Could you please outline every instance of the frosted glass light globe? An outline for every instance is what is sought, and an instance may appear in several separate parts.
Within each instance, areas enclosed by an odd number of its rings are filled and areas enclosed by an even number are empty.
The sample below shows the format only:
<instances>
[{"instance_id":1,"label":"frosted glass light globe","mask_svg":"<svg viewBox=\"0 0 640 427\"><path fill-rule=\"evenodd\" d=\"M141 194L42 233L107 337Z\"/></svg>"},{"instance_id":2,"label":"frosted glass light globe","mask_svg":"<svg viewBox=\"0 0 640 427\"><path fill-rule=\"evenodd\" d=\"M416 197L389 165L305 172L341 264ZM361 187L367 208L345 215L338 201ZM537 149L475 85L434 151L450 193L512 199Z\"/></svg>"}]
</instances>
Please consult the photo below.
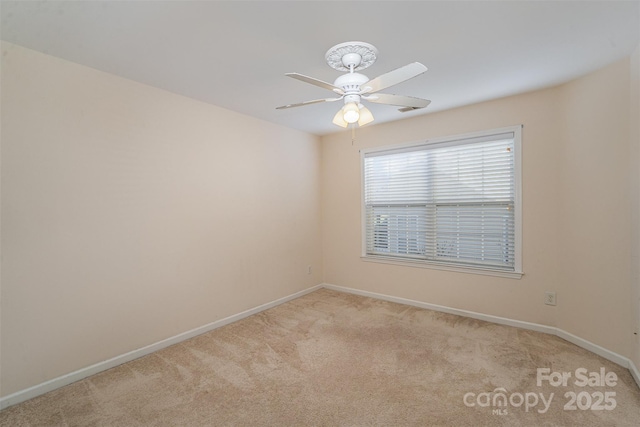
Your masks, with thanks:
<instances>
[{"instance_id":1,"label":"frosted glass light globe","mask_svg":"<svg viewBox=\"0 0 640 427\"><path fill-rule=\"evenodd\" d=\"M347 103L344 108L343 111L343 116L344 120L348 123L354 123L358 121L360 115L359 112L358 106L354 103Z\"/></svg>"}]
</instances>

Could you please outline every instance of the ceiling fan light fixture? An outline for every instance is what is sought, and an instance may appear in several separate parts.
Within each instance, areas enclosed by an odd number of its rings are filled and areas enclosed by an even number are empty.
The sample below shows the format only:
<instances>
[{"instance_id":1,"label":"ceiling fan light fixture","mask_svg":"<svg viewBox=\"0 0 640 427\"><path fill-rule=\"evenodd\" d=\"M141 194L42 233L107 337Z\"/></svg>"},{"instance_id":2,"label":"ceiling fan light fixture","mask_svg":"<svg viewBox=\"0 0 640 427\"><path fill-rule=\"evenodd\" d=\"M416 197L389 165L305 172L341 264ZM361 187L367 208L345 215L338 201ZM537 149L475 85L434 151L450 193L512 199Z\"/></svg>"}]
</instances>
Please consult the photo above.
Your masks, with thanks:
<instances>
[{"instance_id":1,"label":"ceiling fan light fixture","mask_svg":"<svg viewBox=\"0 0 640 427\"><path fill-rule=\"evenodd\" d=\"M363 126L374 121L374 118L370 110L361 104L359 106L360 111L359 112L359 117L358 124L359 126Z\"/></svg>"},{"instance_id":2,"label":"ceiling fan light fixture","mask_svg":"<svg viewBox=\"0 0 640 427\"><path fill-rule=\"evenodd\" d=\"M350 124L358 122L360 115L360 111L357 104L354 102L346 103L343 109L343 117L344 121Z\"/></svg>"},{"instance_id":3,"label":"ceiling fan light fixture","mask_svg":"<svg viewBox=\"0 0 640 427\"><path fill-rule=\"evenodd\" d=\"M336 125L345 128L350 124L346 122L343 117L343 111L341 108L336 114L334 117L332 122Z\"/></svg>"}]
</instances>

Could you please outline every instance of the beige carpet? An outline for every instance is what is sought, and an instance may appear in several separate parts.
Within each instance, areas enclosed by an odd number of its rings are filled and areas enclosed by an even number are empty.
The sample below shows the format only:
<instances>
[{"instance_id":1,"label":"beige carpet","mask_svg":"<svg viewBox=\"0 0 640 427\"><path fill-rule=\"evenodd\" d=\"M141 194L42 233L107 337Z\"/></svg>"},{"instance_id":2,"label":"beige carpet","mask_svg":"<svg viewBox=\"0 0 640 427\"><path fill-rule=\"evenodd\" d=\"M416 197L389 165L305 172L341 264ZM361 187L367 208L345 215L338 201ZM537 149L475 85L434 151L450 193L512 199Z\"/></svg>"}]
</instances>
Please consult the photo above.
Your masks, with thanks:
<instances>
[{"instance_id":1,"label":"beige carpet","mask_svg":"<svg viewBox=\"0 0 640 427\"><path fill-rule=\"evenodd\" d=\"M563 340L553 336L323 289L259 314L96 375L0 412L1 426L60 425L97 426L307 426L636 426L640 425L640 391L627 370ZM563 371L571 373L566 385L536 384L537 368L548 368L552 380ZM587 377L610 371L609 384L578 387L583 367ZM576 402L571 402L571 392L575 393Z\"/></svg>"}]
</instances>

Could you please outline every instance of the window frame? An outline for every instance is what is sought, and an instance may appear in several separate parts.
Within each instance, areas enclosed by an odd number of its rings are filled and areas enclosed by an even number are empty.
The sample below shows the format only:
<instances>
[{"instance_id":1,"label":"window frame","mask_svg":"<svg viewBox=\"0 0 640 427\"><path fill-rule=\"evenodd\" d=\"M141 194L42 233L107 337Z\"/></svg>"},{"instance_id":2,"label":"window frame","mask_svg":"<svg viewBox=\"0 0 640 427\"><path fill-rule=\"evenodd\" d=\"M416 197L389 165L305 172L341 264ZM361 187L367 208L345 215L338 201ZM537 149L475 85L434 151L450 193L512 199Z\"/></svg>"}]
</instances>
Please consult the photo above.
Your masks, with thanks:
<instances>
[{"instance_id":1,"label":"window frame","mask_svg":"<svg viewBox=\"0 0 640 427\"><path fill-rule=\"evenodd\" d=\"M361 188L361 257L362 261L397 265L494 276L520 279L524 273L522 267L522 131L523 125L512 126L430 139L413 142L374 147L360 150ZM366 206L365 201L365 159L367 155L388 152L397 152L403 150L411 150L418 147L438 145L443 146L455 144L464 139L483 138L506 133L514 133L514 244L514 271L484 266L477 266L465 264L456 264L452 262L444 262L407 257L367 254Z\"/></svg>"}]
</instances>

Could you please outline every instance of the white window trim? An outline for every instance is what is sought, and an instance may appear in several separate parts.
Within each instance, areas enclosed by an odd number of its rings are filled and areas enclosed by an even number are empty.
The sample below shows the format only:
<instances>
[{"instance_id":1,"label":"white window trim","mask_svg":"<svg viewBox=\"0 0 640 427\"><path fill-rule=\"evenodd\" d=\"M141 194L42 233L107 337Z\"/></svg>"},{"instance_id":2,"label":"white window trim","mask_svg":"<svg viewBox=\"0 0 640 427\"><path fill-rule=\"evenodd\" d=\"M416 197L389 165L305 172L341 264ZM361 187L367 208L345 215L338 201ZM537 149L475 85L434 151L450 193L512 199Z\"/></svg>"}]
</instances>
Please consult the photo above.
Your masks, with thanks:
<instances>
[{"instance_id":1,"label":"white window trim","mask_svg":"<svg viewBox=\"0 0 640 427\"><path fill-rule=\"evenodd\" d=\"M477 274L520 279L524 273L522 267L522 162L521 158L522 144L522 125L501 128L443 137L414 142L364 149L360 150L361 188L361 257L362 261L397 265ZM366 216L364 192L365 184L364 167L365 155L372 153L379 153L385 151L394 151L428 145L437 144L444 144L463 139L475 138L513 132L514 136L514 168L515 192L514 196L515 218L514 228L515 258L514 271L508 271L484 267L480 267L445 264L429 260L412 260L408 258L400 258L367 254L366 229Z\"/></svg>"}]
</instances>

